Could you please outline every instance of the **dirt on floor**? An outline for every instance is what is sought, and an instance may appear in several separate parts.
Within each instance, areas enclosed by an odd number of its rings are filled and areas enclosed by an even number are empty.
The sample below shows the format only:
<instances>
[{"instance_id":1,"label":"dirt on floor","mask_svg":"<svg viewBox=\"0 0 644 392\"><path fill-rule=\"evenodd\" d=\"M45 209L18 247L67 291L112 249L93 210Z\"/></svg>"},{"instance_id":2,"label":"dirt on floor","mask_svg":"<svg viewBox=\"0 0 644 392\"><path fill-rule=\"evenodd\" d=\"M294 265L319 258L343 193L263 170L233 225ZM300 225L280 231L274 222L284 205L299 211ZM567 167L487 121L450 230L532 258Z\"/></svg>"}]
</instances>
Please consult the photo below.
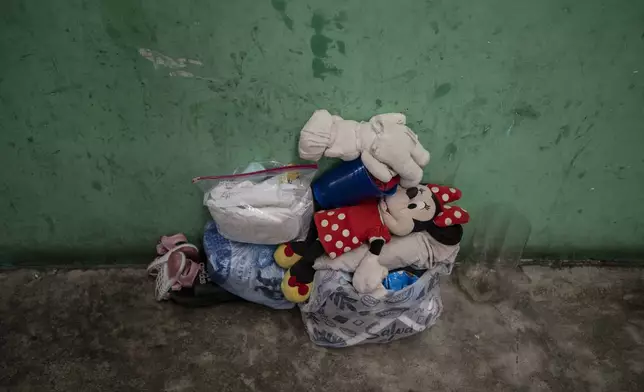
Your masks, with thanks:
<instances>
[{"instance_id":1,"label":"dirt on floor","mask_svg":"<svg viewBox=\"0 0 644 392\"><path fill-rule=\"evenodd\" d=\"M442 279L441 286L445 311L436 325L420 335L383 345L369 345L340 349L323 349L310 343L297 310L277 311L249 303L232 303L204 309L187 309L168 303L156 303L153 297L153 282L147 279L144 270L130 269L51 271L20 270L0 274L0 390L5 391L267 391L429 391L644 391L644 270L580 268L557 270L540 267L524 267L522 271L504 277L504 291L492 301L476 302L459 287L456 275Z\"/></svg>"}]
</instances>

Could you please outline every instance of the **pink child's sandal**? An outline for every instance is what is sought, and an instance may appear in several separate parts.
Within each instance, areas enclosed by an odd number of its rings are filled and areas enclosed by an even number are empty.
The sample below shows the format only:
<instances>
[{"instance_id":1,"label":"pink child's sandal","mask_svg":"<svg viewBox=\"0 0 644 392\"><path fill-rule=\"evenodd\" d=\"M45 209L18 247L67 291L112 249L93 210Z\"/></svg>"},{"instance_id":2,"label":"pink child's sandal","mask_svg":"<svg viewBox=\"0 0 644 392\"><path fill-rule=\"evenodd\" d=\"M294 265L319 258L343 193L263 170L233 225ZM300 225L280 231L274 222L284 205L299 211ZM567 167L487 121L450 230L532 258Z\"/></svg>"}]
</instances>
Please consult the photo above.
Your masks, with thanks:
<instances>
[{"instance_id":1,"label":"pink child's sandal","mask_svg":"<svg viewBox=\"0 0 644 392\"><path fill-rule=\"evenodd\" d=\"M159 270L163 264L167 263L173 252L183 252L189 260L199 261L199 251L197 247L191 244L187 243L186 237L182 234L177 234L169 237L163 236L157 246L157 251L160 256L148 265L147 270L150 276L157 276Z\"/></svg>"},{"instance_id":2,"label":"pink child's sandal","mask_svg":"<svg viewBox=\"0 0 644 392\"><path fill-rule=\"evenodd\" d=\"M169 290L178 291L185 287L192 287L200 269L199 264L187 258L183 252L172 252L166 263L162 264L157 275L155 291L157 301L169 299Z\"/></svg>"},{"instance_id":3,"label":"pink child's sandal","mask_svg":"<svg viewBox=\"0 0 644 392\"><path fill-rule=\"evenodd\" d=\"M197 247L191 244L187 243L187 239L184 234L179 233L172 236L162 236L156 248L159 257L148 265L147 270L150 275L156 277L156 299L159 301L169 298L169 290L178 291L185 287L187 288L192 287L201 267L197 261L199 261L199 251Z\"/></svg>"},{"instance_id":4,"label":"pink child's sandal","mask_svg":"<svg viewBox=\"0 0 644 392\"><path fill-rule=\"evenodd\" d=\"M156 246L157 254L160 256L165 254L169 251L177 246L188 242L187 237L182 233L178 233L171 236L162 236Z\"/></svg>"}]
</instances>

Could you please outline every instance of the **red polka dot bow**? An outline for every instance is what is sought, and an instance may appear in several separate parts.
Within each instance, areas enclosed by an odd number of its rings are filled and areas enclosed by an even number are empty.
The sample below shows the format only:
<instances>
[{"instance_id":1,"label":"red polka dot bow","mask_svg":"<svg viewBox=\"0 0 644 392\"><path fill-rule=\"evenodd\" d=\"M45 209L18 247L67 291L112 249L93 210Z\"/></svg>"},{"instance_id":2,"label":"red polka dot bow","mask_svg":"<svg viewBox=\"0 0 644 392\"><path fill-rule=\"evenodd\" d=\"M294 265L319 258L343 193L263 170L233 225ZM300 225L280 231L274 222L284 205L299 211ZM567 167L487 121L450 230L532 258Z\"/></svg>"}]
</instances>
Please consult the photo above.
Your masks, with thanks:
<instances>
[{"instance_id":1,"label":"red polka dot bow","mask_svg":"<svg viewBox=\"0 0 644 392\"><path fill-rule=\"evenodd\" d=\"M445 227L460 224L466 224L469 220L469 213L464 209L458 206L446 205L448 203L459 200L463 193L457 188L433 184L428 184L427 186L434 195L440 206L441 212L433 219L436 225L440 227Z\"/></svg>"}]
</instances>

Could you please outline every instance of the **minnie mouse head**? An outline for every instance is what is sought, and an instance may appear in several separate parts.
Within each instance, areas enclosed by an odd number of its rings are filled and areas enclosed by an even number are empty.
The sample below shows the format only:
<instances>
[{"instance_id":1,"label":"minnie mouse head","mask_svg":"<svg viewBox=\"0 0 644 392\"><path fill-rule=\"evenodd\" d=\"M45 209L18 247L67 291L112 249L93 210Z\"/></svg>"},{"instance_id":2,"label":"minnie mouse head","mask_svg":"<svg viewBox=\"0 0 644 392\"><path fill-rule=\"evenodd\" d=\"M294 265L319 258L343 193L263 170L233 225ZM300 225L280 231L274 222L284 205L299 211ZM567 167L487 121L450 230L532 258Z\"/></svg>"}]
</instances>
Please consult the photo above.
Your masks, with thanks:
<instances>
[{"instance_id":1,"label":"minnie mouse head","mask_svg":"<svg viewBox=\"0 0 644 392\"><path fill-rule=\"evenodd\" d=\"M460 207L448 204L461 198L462 194L460 190L456 188L432 184L409 188L399 187L395 194L384 198L380 204L380 210L383 221L390 231L395 235L402 236L415 232L426 231L439 242L448 245L454 245L460 242L463 233L462 224L469 222L469 215L467 211Z\"/></svg>"}]
</instances>

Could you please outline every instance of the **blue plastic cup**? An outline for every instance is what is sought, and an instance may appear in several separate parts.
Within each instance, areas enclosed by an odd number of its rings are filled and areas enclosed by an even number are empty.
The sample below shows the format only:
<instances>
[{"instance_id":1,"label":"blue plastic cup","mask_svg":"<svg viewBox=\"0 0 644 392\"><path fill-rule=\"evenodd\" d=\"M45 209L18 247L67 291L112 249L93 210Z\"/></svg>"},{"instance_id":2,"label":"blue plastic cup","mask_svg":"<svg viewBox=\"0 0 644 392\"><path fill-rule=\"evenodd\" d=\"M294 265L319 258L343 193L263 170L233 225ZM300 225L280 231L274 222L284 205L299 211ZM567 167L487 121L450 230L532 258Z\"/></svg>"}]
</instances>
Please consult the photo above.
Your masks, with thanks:
<instances>
[{"instance_id":1,"label":"blue plastic cup","mask_svg":"<svg viewBox=\"0 0 644 392\"><path fill-rule=\"evenodd\" d=\"M344 162L326 172L315 181L312 185L313 194L315 199L323 209L329 209L355 205L366 199L380 198L380 197L392 195L396 192L397 185L387 191L382 191L375 182L363 164L360 158L352 161Z\"/></svg>"}]
</instances>

